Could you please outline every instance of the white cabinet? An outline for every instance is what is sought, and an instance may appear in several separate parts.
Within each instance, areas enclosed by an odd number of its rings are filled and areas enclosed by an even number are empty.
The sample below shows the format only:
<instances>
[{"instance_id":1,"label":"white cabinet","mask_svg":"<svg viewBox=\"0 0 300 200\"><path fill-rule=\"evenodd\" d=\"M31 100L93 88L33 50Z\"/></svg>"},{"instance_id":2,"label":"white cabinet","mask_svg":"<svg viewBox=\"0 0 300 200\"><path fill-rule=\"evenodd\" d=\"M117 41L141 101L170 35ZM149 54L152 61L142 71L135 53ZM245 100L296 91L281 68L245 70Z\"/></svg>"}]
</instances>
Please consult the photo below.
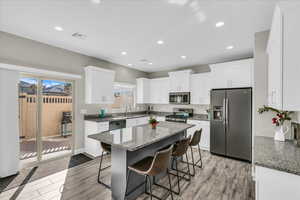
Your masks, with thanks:
<instances>
[{"instance_id":1,"label":"white cabinet","mask_svg":"<svg viewBox=\"0 0 300 200\"><path fill-rule=\"evenodd\" d=\"M284 172L263 167L257 166L255 166L255 181L256 181L255 185L256 191L255 190L256 196L255 200L284 200L282 199L291 200L299 200L300 198L300 176Z\"/></svg>"},{"instance_id":2,"label":"white cabinet","mask_svg":"<svg viewBox=\"0 0 300 200\"><path fill-rule=\"evenodd\" d=\"M221 63L210 65L211 70L212 82L212 88L227 88L248 87L252 87L253 81L253 59L243 59L245 60L240 60L231 62Z\"/></svg>"},{"instance_id":3,"label":"white cabinet","mask_svg":"<svg viewBox=\"0 0 300 200\"><path fill-rule=\"evenodd\" d=\"M150 82L150 103L157 104L168 104L169 102L169 78L159 78L155 79L151 79Z\"/></svg>"},{"instance_id":4,"label":"white cabinet","mask_svg":"<svg viewBox=\"0 0 300 200\"><path fill-rule=\"evenodd\" d=\"M152 80L145 78L140 78L136 80L137 86L137 103L140 104L150 103L150 81Z\"/></svg>"},{"instance_id":5,"label":"white cabinet","mask_svg":"<svg viewBox=\"0 0 300 200\"><path fill-rule=\"evenodd\" d=\"M90 155L94 157L100 156L102 154L102 150L100 144L100 142L93 139L88 138L89 135L100 133L104 131L108 131L109 129L109 122L99 122L87 121L86 119L85 124L85 152Z\"/></svg>"},{"instance_id":6,"label":"white cabinet","mask_svg":"<svg viewBox=\"0 0 300 200\"><path fill-rule=\"evenodd\" d=\"M300 83L299 75L300 71L300 63L298 50L300 43L300 29L298 20L300 17L300 4L288 3L282 2L276 6L273 17L273 20L267 49L269 65L268 68L268 105L283 110L289 110L300 111L300 95L297 94L298 87Z\"/></svg>"},{"instance_id":7,"label":"white cabinet","mask_svg":"<svg viewBox=\"0 0 300 200\"><path fill-rule=\"evenodd\" d=\"M191 124L195 125L195 126L187 130L188 137L190 134L191 136L191 138L196 130L200 130L202 127L202 133L201 137L200 146L201 149L209 151L210 149L210 125L209 121L191 120L187 120L187 124Z\"/></svg>"},{"instance_id":8,"label":"white cabinet","mask_svg":"<svg viewBox=\"0 0 300 200\"><path fill-rule=\"evenodd\" d=\"M169 78L162 78L150 79L144 78L140 78L138 79L137 80L137 103L146 104L144 103L161 104L168 104L169 102L169 98L168 100L169 94Z\"/></svg>"},{"instance_id":9,"label":"white cabinet","mask_svg":"<svg viewBox=\"0 0 300 200\"><path fill-rule=\"evenodd\" d=\"M164 116L154 116L155 119L160 122L162 121L166 121Z\"/></svg>"},{"instance_id":10,"label":"white cabinet","mask_svg":"<svg viewBox=\"0 0 300 200\"><path fill-rule=\"evenodd\" d=\"M141 118L136 118L126 119L126 127L130 127L137 126L145 124L148 124L149 118L150 117L139 117Z\"/></svg>"},{"instance_id":11,"label":"white cabinet","mask_svg":"<svg viewBox=\"0 0 300 200\"><path fill-rule=\"evenodd\" d=\"M210 104L210 99L211 81L211 73L201 73L197 74L192 74L191 77L191 104L200 104L205 105Z\"/></svg>"},{"instance_id":12,"label":"white cabinet","mask_svg":"<svg viewBox=\"0 0 300 200\"><path fill-rule=\"evenodd\" d=\"M113 91L113 85L115 76L115 72L111 70L104 69L97 67L89 66L85 68L85 100L86 104L112 104L114 100Z\"/></svg>"},{"instance_id":13,"label":"white cabinet","mask_svg":"<svg viewBox=\"0 0 300 200\"><path fill-rule=\"evenodd\" d=\"M190 75L192 71L190 70L181 70L183 71L179 71L169 72L170 83L169 84L169 91L172 92L190 92Z\"/></svg>"}]
</instances>

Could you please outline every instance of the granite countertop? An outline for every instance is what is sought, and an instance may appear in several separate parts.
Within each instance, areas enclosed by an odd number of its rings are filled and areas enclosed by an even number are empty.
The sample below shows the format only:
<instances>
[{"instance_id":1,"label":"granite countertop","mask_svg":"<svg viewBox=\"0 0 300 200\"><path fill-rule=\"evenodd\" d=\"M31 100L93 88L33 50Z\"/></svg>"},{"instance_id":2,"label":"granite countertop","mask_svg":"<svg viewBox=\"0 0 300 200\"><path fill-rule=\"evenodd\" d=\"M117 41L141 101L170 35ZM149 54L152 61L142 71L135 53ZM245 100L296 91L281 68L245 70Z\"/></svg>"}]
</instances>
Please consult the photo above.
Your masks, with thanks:
<instances>
[{"instance_id":1,"label":"granite countertop","mask_svg":"<svg viewBox=\"0 0 300 200\"><path fill-rule=\"evenodd\" d=\"M90 135L88 137L105 143L132 151L139 149L156 142L171 136L175 135L184 131L194 126L195 125L184 124L186 123L164 122L160 122L156 129L152 129L149 124L126 128L109 131L106 131L101 133Z\"/></svg>"},{"instance_id":2,"label":"granite countertop","mask_svg":"<svg viewBox=\"0 0 300 200\"><path fill-rule=\"evenodd\" d=\"M294 174L300 175L300 148L295 146L292 141L280 142L276 141L272 138L259 136L254 137L254 161L255 165L274 169Z\"/></svg>"},{"instance_id":3,"label":"granite countertop","mask_svg":"<svg viewBox=\"0 0 300 200\"><path fill-rule=\"evenodd\" d=\"M160 116L165 117L165 116L173 114L172 112L160 112L152 111L148 114L145 112L128 113L126 116L125 113L109 114L105 117L103 118L99 118L99 116L95 114L93 115L87 115L85 116L85 120L96 122L101 122L114 121L124 119L128 119L144 117L151 116ZM194 116L192 117L187 118L191 120L209 121L208 116L209 115L201 114L194 114Z\"/></svg>"}]
</instances>

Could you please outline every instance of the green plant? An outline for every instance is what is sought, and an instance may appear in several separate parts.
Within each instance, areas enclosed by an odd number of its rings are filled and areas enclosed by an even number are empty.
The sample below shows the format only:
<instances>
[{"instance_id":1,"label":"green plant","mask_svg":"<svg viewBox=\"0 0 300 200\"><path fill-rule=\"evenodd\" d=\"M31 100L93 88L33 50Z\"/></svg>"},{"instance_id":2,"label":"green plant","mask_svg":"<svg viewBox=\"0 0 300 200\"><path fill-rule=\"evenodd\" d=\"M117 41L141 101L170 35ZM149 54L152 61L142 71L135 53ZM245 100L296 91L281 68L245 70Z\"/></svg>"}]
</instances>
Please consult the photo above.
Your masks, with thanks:
<instances>
[{"instance_id":1,"label":"green plant","mask_svg":"<svg viewBox=\"0 0 300 200\"><path fill-rule=\"evenodd\" d=\"M285 121L290 121L291 119L291 114L295 112L291 111L284 111L276 109L271 107L266 106L262 106L264 107L258 109L259 114L263 114L262 113L271 111L275 113L276 115L276 116L272 118L272 123L276 125L277 126L283 125Z\"/></svg>"},{"instance_id":2,"label":"green plant","mask_svg":"<svg viewBox=\"0 0 300 200\"><path fill-rule=\"evenodd\" d=\"M157 124L158 122L155 118L151 117L150 116L149 123L152 124Z\"/></svg>"}]
</instances>

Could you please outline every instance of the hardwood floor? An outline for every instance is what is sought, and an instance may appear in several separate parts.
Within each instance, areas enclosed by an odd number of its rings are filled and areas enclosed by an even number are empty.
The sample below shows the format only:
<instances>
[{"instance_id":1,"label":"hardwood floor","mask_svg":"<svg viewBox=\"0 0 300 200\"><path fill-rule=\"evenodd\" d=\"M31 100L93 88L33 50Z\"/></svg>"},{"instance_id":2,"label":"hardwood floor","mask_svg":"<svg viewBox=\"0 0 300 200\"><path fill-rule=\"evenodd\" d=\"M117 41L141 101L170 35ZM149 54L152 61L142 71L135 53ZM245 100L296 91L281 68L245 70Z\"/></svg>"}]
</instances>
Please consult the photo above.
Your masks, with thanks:
<instances>
[{"instance_id":1,"label":"hardwood floor","mask_svg":"<svg viewBox=\"0 0 300 200\"><path fill-rule=\"evenodd\" d=\"M251 165L246 163L213 155L203 150L203 169L196 168L196 177L193 177L191 182L181 181L182 192L180 196L175 195L175 199L194 200L255 200L254 183L251 176ZM109 190L97 183L97 175L99 163L99 159L96 159L80 165L48 176L37 180L25 185L0 193L0 200L12 199L31 200L86 200L90 199L95 200L107 200L111 199L111 194ZM104 181L109 183L110 179L109 169L103 172ZM159 195L165 194L165 191L154 186L153 189L154 194ZM147 195L143 194L137 200L143 200L150 199ZM159 183L167 186L167 178L159 180ZM172 180L175 189L176 178L172 176ZM105 158L105 165L109 165L109 158ZM185 164L179 165L183 168Z\"/></svg>"}]
</instances>

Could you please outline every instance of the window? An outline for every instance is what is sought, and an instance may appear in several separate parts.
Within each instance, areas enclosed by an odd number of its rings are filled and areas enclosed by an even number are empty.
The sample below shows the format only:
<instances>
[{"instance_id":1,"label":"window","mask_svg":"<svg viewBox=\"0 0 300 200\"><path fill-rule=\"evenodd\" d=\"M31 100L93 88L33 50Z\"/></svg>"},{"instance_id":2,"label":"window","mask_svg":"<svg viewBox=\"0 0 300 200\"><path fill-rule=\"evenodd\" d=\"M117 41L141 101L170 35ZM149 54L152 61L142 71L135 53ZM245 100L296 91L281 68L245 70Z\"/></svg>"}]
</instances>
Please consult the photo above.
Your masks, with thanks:
<instances>
[{"instance_id":1,"label":"window","mask_svg":"<svg viewBox=\"0 0 300 200\"><path fill-rule=\"evenodd\" d=\"M127 109L127 111L132 111L136 104L135 98L136 94L136 89L135 85L133 85L122 83L115 83L114 88L114 102L111 106L112 109L125 110Z\"/></svg>"}]
</instances>

